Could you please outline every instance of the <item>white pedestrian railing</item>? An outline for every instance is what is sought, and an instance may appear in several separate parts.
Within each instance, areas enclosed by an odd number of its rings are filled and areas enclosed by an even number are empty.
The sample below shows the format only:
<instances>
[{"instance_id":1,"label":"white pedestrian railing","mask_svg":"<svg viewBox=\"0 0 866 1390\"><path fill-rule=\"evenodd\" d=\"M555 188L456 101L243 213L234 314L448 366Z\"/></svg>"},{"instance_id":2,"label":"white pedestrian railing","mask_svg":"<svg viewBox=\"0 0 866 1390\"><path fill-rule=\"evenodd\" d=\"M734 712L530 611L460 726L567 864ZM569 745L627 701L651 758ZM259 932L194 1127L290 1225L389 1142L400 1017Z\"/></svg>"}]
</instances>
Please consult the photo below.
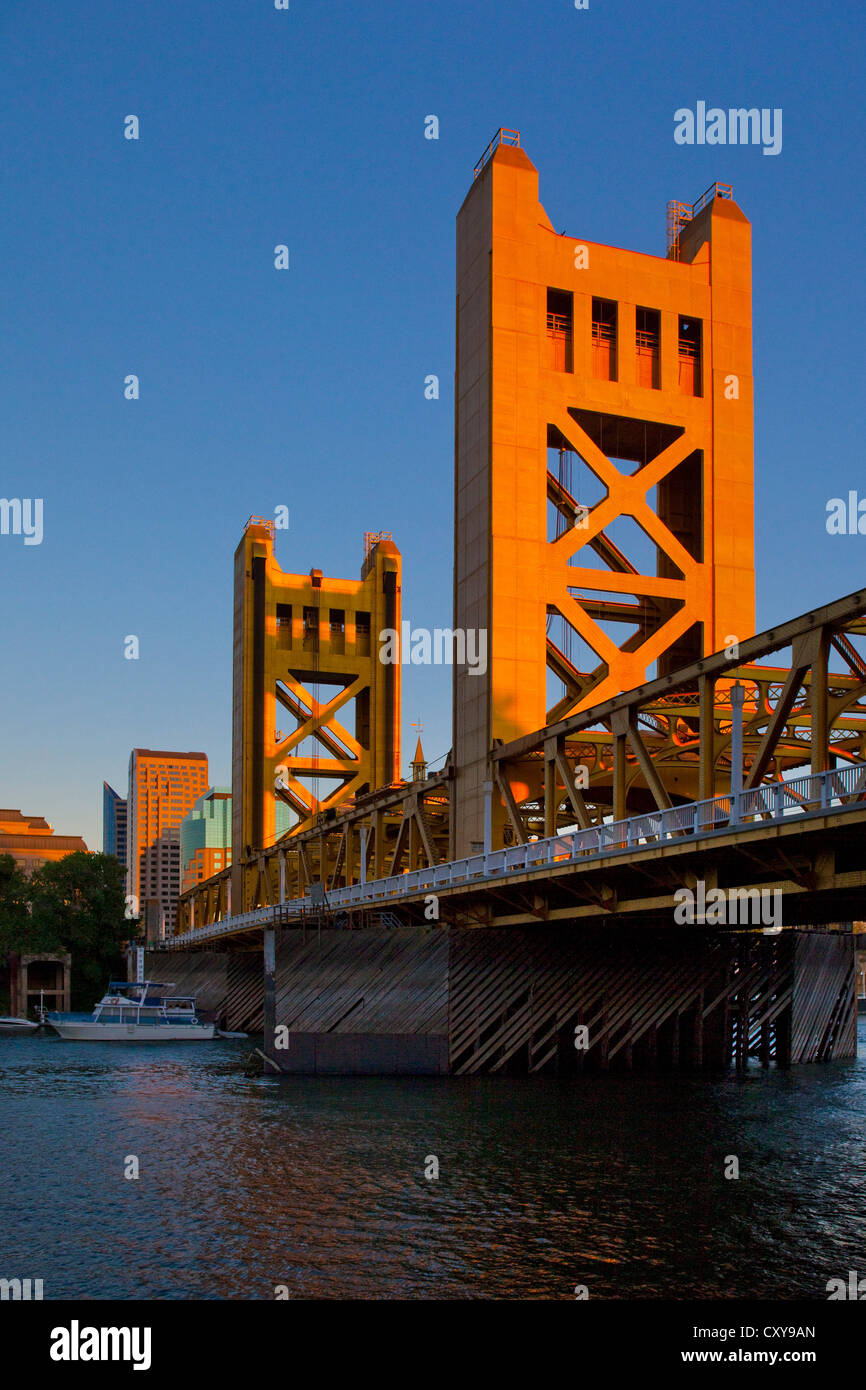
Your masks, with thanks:
<instances>
[{"instance_id":1,"label":"white pedestrian railing","mask_svg":"<svg viewBox=\"0 0 866 1390\"><path fill-rule=\"evenodd\" d=\"M499 879L516 872L533 872L570 862L597 859L688 837L700 837L751 824L770 825L791 817L863 807L866 796L866 765L853 765L670 808L522 844L335 890L327 894L328 910L392 903L414 895L436 893L438 889ZM179 947L279 920L284 922L315 912L309 896L258 909L180 934L165 944L170 947Z\"/></svg>"}]
</instances>

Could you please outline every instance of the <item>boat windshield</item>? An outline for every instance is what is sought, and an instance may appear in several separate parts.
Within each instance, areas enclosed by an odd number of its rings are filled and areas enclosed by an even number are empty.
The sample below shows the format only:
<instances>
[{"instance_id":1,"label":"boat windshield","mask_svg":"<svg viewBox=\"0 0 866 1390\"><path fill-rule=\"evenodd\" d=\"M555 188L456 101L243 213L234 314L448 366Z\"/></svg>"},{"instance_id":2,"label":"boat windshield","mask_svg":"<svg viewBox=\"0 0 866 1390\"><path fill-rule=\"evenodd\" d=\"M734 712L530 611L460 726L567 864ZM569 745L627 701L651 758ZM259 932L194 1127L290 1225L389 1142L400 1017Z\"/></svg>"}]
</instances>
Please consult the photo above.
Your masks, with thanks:
<instances>
[{"instance_id":1,"label":"boat windshield","mask_svg":"<svg viewBox=\"0 0 866 1390\"><path fill-rule=\"evenodd\" d=\"M142 981L137 982L121 981L111 981L106 993L93 1011L93 1019L105 1022L150 1022L165 1021L169 1014L177 1021L196 1021L195 996L165 996L161 991L173 989L173 984L166 982ZM157 988L161 993L152 993Z\"/></svg>"}]
</instances>

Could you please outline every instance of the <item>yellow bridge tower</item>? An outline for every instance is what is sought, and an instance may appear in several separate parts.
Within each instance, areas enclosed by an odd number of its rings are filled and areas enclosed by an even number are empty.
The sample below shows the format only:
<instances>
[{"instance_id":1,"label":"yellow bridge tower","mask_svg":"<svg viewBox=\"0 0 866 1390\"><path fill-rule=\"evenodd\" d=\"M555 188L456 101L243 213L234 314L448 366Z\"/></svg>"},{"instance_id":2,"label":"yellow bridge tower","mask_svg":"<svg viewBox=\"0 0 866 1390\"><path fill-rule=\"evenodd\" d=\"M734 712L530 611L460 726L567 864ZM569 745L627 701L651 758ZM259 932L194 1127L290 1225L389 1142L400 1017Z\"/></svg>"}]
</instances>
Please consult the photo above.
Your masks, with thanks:
<instances>
[{"instance_id":1,"label":"yellow bridge tower","mask_svg":"<svg viewBox=\"0 0 866 1390\"><path fill-rule=\"evenodd\" d=\"M671 205L668 255L656 256L606 246L555 230L539 199L537 171L512 132L500 131L478 165L457 221L457 316L455 530L455 629L489 631L487 679L455 667L453 720L455 768L451 854L464 857L492 833L492 844L502 844L504 800L490 791L490 750L754 634L752 377L750 225L725 186L715 185L695 206ZM485 800L492 799L485 836ZM516 801L530 788L512 788Z\"/></svg>"},{"instance_id":2,"label":"yellow bridge tower","mask_svg":"<svg viewBox=\"0 0 866 1390\"><path fill-rule=\"evenodd\" d=\"M327 578L315 568L308 575L284 574L274 556L274 523L251 517L235 554L231 910L236 913L280 899L267 879L266 853L278 839L275 810L278 800L288 806L293 822L289 838L320 825L360 794L398 781L400 765L400 666L379 662L379 633L387 628L400 632L401 556L389 533L367 533L360 581Z\"/></svg>"}]
</instances>

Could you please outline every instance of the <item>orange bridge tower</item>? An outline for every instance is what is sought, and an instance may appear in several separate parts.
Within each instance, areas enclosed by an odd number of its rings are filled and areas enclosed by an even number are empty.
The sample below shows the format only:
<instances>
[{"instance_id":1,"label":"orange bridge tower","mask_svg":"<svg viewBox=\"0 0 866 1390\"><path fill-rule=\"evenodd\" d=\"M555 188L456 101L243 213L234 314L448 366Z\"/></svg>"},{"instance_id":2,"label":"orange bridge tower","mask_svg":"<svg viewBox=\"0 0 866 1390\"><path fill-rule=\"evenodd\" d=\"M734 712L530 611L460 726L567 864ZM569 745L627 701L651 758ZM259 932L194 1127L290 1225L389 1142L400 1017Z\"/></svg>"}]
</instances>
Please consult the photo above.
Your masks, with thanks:
<instances>
[{"instance_id":1,"label":"orange bridge tower","mask_svg":"<svg viewBox=\"0 0 866 1390\"><path fill-rule=\"evenodd\" d=\"M488 838L499 845L505 810L490 789L489 753L496 740L509 741L754 634L753 470L750 224L724 185L715 185L694 205L671 204L667 256L622 250L556 231L539 200L538 173L513 132L500 131L479 163L457 220L457 324L455 468L455 629L488 631L487 673L455 667L453 855L463 857Z\"/></svg>"}]
</instances>

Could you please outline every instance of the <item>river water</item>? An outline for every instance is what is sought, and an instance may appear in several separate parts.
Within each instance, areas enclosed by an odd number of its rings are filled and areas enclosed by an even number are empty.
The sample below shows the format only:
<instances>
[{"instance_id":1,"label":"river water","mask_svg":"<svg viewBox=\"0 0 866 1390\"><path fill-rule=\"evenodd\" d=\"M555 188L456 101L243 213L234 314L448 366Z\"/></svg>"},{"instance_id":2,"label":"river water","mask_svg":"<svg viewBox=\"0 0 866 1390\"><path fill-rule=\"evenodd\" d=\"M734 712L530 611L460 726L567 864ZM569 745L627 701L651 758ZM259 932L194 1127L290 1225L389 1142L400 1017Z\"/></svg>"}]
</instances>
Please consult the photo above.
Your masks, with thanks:
<instances>
[{"instance_id":1,"label":"river water","mask_svg":"<svg viewBox=\"0 0 866 1390\"><path fill-rule=\"evenodd\" d=\"M728 1298L738 1296L827 1299L826 1280L866 1269L866 1157L866 1030L861 1019L859 1060L709 1079L680 1076L596 1076L571 1079L250 1079L242 1068L250 1042L129 1046L63 1042L53 1035L0 1039L0 1277L43 1278L45 1298L199 1299L327 1298L573 1299L579 1285L593 1298Z\"/></svg>"}]
</instances>

